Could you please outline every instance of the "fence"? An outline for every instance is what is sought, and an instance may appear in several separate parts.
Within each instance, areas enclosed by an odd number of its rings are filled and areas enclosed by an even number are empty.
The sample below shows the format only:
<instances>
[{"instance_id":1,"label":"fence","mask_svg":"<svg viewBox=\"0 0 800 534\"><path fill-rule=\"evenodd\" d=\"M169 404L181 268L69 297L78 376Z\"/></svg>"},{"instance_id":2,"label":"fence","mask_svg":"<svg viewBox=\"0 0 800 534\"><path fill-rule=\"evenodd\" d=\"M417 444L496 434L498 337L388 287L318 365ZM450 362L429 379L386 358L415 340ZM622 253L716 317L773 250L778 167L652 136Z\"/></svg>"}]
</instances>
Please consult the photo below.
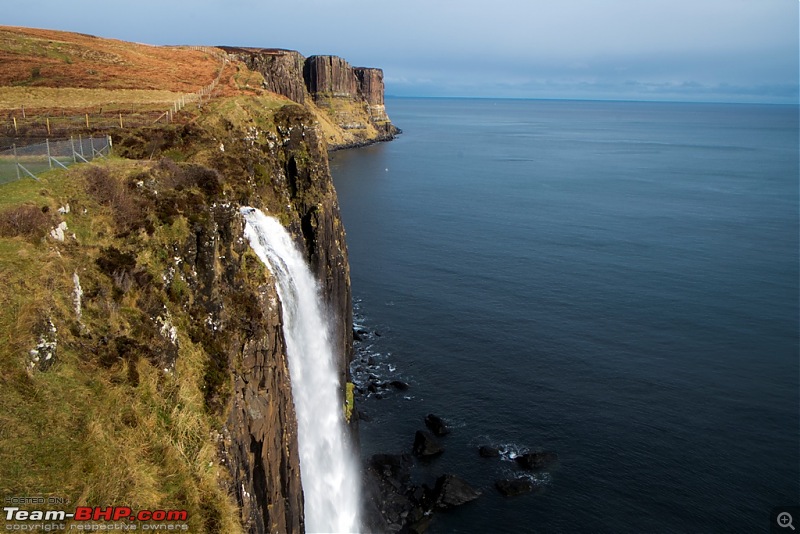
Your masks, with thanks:
<instances>
[{"instance_id":1,"label":"fence","mask_svg":"<svg viewBox=\"0 0 800 534\"><path fill-rule=\"evenodd\" d=\"M0 185L26 177L37 179L37 175L56 168L66 168L74 163L87 162L98 157L105 157L110 154L112 146L111 137L106 135L74 138L50 141L19 147L15 145L10 149L0 151Z\"/></svg>"},{"instance_id":2,"label":"fence","mask_svg":"<svg viewBox=\"0 0 800 534\"><path fill-rule=\"evenodd\" d=\"M216 77L210 84L193 93L183 94L170 104L168 109L162 108L158 111L150 111L129 109L123 110L86 112L67 114L65 109L55 114L52 110L44 112L26 112L25 105L9 113L4 124L0 128L0 137L11 139L26 137L63 137L79 131L83 132L138 127L175 122L177 114L190 104L195 103L200 107L211 98L212 94L219 83L226 67L229 63L228 56L216 49L205 47L189 47L193 49L202 51L220 59L220 67ZM154 109L151 104L148 109Z\"/></svg>"},{"instance_id":3,"label":"fence","mask_svg":"<svg viewBox=\"0 0 800 534\"><path fill-rule=\"evenodd\" d=\"M141 127L169 121L172 117L171 112L122 110L114 111L101 111L77 114L68 114L64 111L43 115L29 112L21 116L13 115L7 119L0 129L0 144L7 146L11 144L14 139L30 139L50 137L63 138L80 131L88 135L91 131Z\"/></svg>"}]
</instances>

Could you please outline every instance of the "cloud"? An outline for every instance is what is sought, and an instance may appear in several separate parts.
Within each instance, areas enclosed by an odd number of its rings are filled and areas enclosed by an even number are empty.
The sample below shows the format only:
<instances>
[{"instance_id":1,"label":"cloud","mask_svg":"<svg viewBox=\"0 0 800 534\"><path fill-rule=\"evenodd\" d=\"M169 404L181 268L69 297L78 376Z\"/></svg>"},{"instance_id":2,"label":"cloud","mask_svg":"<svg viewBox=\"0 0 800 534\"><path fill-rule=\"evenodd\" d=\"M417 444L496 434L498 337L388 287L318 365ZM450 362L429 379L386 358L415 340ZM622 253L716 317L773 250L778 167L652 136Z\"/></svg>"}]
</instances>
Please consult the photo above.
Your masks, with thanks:
<instances>
[{"instance_id":1,"label":"cloud","mask_svg":"<svg viewBox=\"0 0 800 534\"><path fill-rule=\"evenodd\" d=\"M190 4L176 0L113 2L98 10L94 1L28 0L6 14L4 23L56 28L155 44L224 44L292 48L306 54L334 54L343 56L355 65L384 67L390 89L444 94L448 91L498 92L496 96L510 96L504 84L513 83L515 96L528 87L534 97L542 87L582 93L614 87L618 92L630 87L628 80L640 84L638 91L648 95L671 95L681 86L680 95L696 89L698 98L732 93L726 87L744 94L789 99L798 78L798 4L796 0L505 0L409 0L376 4L370 0L297 0L289 2L270 0L199 0ZM655 87L671 87L660 92Z\"/></svg>"}]
</instances>

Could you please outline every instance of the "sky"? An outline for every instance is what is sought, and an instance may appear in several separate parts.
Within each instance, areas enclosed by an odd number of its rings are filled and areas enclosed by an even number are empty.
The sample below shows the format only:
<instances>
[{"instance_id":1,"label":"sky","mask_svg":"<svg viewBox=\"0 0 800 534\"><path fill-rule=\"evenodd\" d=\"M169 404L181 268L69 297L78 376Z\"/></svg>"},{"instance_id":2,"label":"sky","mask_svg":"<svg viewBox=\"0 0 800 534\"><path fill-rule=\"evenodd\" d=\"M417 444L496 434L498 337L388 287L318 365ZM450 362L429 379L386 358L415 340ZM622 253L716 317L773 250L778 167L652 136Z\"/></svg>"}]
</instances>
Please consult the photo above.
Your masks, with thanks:
<instances>
[{"instance_id":1,"label":"sky","mask_svg":"<svg viewBox=\"0 0 800 534\"><path fill-rule=\"evenodd\" d=\"M282 0L135 0L98 1L94 0L27 0L5 9L0 24L65 30L151 44L231 45L296 49L304 55L327 54L342 56L355 66L381 67L384 71L387 95L481 97L798 103L800 2L796 0Z\"/></svg>"}]
</instances>

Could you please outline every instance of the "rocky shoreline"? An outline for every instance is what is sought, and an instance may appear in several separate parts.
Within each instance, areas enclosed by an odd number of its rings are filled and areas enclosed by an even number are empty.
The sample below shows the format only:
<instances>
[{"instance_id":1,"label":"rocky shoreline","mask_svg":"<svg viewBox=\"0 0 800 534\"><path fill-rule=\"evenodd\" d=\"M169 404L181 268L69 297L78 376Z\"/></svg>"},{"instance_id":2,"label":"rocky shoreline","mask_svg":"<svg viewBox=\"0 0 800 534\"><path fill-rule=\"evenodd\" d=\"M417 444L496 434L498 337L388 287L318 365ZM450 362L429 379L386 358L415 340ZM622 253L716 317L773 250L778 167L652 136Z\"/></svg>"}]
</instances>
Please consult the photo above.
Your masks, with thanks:
<instances>
[{"instance_id":1,"label":"rocky shoreline","mask_svg":"<svg viewBox=\"0 0 800 534\"><path fill-rule=\"evenodd\" d=\"M364 490L362 515L365 528L370 532L405 533L421 533L426 531L437 514L475 501L488 491L494 491L507 498L513 498L526 494L538 494L544 492L549 478L548 471L558 464L558 454L552 451L514 448L501 444L485 443L475 448L475 462L512 462L515 471L510 476L507 469L502 470L505 476L498 477L490 488L475 487L460 474L443 472L435 476L435 482L421 482L414 477L414 468L435 466L438 458L446 453L446 443L449 436L458 431L442 417L429 413L420 419L420 428L404 443L397 445L401 452L394 451L374 454L363 460L362 482ZM404 394L404 398L411 399L406 393L412 386L397 376L395 366L378 360L371 350L382 337L380 333L358 325L353 330L355 355L351 367L351 373L356 386L357 405L368 399L382 400L393 394ZM373 418L362 411L356 411L356 417L365 422L370 422Z\"/></svg>"}]
</instances>

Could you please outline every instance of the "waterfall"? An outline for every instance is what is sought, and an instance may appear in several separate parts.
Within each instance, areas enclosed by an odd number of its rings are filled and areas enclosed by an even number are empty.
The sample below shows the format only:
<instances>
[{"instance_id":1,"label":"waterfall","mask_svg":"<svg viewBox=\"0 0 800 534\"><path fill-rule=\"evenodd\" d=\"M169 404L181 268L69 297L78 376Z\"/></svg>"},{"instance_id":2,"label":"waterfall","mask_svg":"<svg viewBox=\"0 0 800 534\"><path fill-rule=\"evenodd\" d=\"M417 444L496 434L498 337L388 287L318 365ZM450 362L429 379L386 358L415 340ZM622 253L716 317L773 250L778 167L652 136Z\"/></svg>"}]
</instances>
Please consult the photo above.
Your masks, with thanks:
<instances>
[{"instance_id":1,"label":"waterfall","mask_svg":"<svg viewBox=\"0 0 800 534\"><path fill-rule=\"evenodd\" d=\"M297 419L301 479L304 493L305 527L308 533L350 533L359 530L359 477L344 425L343 408L335 364L335 352L330 337L329 319L325 315L317 284L303 256L289 234L277 220L254 208L244 207L241 212L246 222L244 233L254 251L275 276L283 312L283 325L293 397Z\"/></svg>"}]
</instances>

